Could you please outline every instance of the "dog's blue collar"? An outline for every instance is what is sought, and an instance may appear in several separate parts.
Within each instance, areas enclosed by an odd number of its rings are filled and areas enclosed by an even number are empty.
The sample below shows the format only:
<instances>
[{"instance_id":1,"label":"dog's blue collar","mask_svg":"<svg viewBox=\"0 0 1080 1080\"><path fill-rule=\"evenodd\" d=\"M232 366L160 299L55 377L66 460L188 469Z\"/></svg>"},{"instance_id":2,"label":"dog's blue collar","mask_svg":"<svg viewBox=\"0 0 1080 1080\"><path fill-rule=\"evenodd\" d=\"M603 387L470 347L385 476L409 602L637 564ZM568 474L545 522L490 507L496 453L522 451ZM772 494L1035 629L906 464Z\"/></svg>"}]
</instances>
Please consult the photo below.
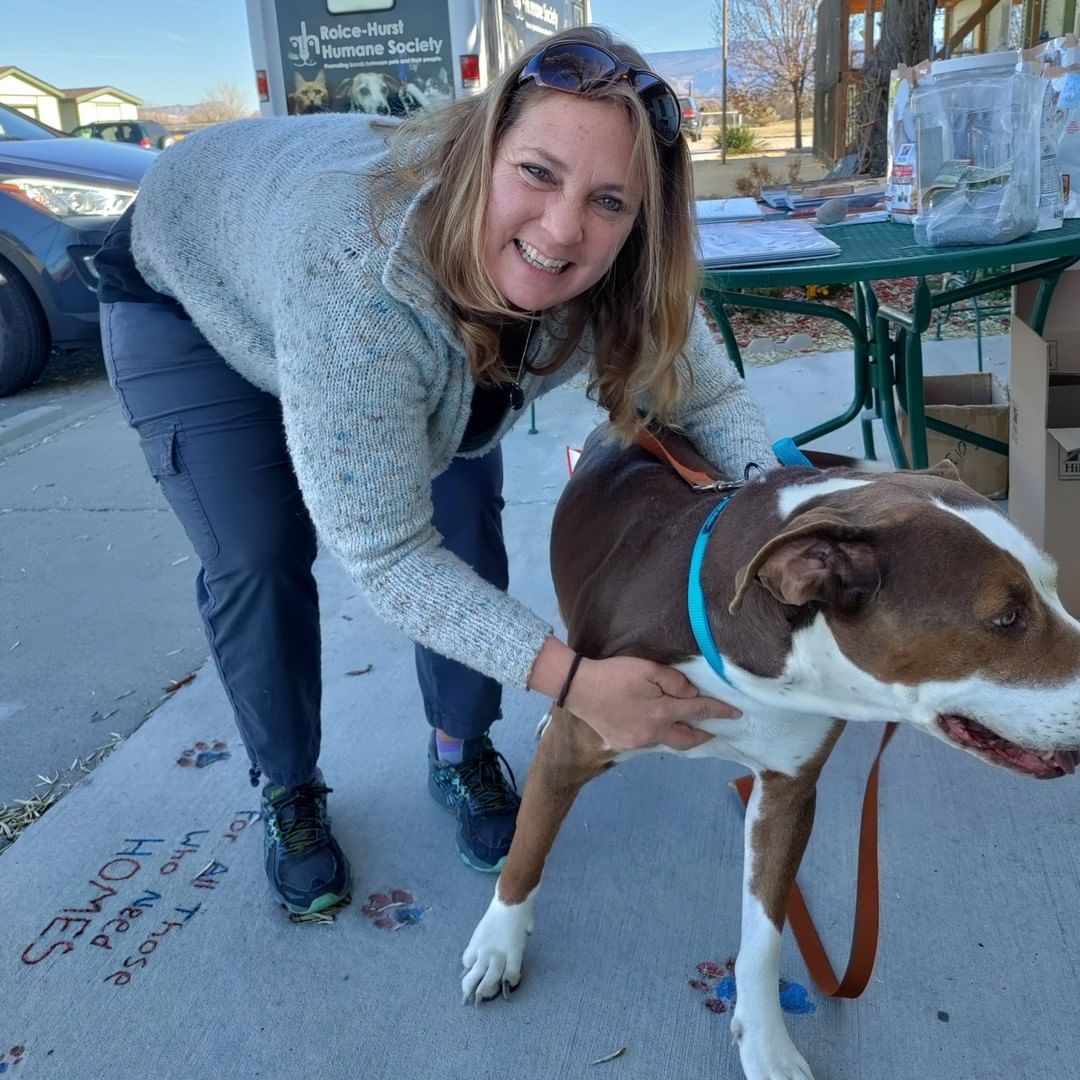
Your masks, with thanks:
<instances>
[{"instance_id":1,"label":"dog's blue collar","mask_svg":"<svg viewBox=\"0 0 1080 1080\"><path fill-rule=\"evenodd\" d=\"M712 670L725 682L732 685L727 675L723 658L716 646L708 618L704 593L701 582L701 569L713 528L720 515L734 496L726 495L712 510L701 527L692 552L688 583L688 612L695 639L701 654ZM782 465L791 466L814 467L790 437L773 443L773 451Z\"/></svg>"}]
</instances>

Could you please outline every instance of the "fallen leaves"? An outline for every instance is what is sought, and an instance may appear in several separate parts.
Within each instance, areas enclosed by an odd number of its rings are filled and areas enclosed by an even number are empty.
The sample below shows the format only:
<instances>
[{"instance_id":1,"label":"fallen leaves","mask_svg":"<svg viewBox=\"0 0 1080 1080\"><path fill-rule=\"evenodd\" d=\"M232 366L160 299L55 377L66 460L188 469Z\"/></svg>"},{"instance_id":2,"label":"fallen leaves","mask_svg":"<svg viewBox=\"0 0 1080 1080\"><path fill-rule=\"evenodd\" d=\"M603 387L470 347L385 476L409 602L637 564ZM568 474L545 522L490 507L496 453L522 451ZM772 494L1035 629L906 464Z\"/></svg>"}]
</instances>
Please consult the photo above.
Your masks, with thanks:
<instances>
[{"instance_id":1,"label":"fallen leaves","mask_svg":"<svg viewBox=\"0 0 1080 1080\"><path fill-rule=\"evenodd\" d=\"M629 1047L623 1046L612 1053L590 1062L589 1065L599 1065L616 1059L624 1055L627 1051Z\"/></svg>"},{"instance_id":2,"label":"fallen leaves","mask_svg":"<svg viewBox=\"0 0 1080 1080\"><path fill-rule=\"evenodd\" d=\"M38 775L39 783L34 787L45 788L42 792L32 794L28 800L15 800L10 804L0 805L0 855L12 844L26 828L45 814L77 780L76 773L87 773L103 761L123 743L124 735L110 731L110 741L94 750L85 758L76 757L63 776L59 770L53 777Z\"/></svg>"},{"instance_id":3,"label":"fallen leaves","mask_svg":"<svg viewBox=\"0 0 1080 1080\"><path fill-rule=\"evenodd\" d=\"M163 689L166 694L172 694L194 681L198 672L192 672L182 678L170 681Z\"/></svg>"}]
</instances>

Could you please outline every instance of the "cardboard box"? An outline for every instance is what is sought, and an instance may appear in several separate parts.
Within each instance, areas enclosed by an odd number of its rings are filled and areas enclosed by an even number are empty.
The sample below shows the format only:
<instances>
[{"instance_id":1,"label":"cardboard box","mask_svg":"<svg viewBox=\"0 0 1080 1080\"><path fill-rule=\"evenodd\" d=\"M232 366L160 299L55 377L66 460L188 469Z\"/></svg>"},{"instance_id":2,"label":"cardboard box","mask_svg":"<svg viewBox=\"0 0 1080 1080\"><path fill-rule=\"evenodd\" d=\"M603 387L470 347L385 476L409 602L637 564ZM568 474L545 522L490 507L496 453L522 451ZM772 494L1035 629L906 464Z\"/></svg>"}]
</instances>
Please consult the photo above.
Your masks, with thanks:
<instances>
[{"instance_id":1,"label":"cardboard box","mask_svg":"<svg viewBox=\"0 0 1080 1080\"><path fill-rule=\"evenodd\" d=\"M1009 405L1007 391L991 373L982 372L953 375L924 376L925 411L927 416L1005 442L1009 435ZM927 429L928 462L932 466L947 458L956 465L962 480L975 490L991 498L1004 498L1008 492L1009 470L1007 457L956 438ZM899 419L901 434L910 459L911 449L907 414L901 411Z\"/></svg>"},{"instance_id":2,"label":"cardboard box","mask_svg":"<svg viewBox=\"0 0 1080 1080\"><path fill-rule=\"evenodd\" d=\"M1063 339L1070 349L1080 346L1080 266L1074 265L1062 273L1055 288L1042 335L1049 341L1056 342ZM1018 284L1013 289L1013 312L1030 326L1032 314L1041 284L1039 280ZM1018 269L1029 264L1018 264Z\"/></svg>"},{"instance_id":3,"label":"cardboard box","mask_svg":"<svg viewBox=\"0 0 1080 1080\"><path fill-rule=\"evenodd\" d=\"M1046 336L1037 335L1018 313L1013 315L1011 331L1010 398L1009 517L1018 527L1057 561L1059 568L1059 595L1067 610L1080 616L1080 455L1080 319L1070 328L1055 296L1055 306L1060 314L1051 338L1048 319Z\"/></svg>"}]
</instances>

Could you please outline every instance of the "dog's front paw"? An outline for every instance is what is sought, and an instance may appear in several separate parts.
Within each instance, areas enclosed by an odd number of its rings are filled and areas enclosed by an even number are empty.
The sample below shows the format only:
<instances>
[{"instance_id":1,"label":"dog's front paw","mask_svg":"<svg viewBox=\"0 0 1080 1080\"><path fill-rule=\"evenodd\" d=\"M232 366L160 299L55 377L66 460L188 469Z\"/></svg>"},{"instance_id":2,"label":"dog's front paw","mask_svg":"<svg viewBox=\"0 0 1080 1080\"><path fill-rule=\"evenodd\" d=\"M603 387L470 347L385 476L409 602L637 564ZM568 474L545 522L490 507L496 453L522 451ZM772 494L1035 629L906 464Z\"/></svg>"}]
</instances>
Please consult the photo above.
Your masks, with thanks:
<instances>
[{"instance_id":1,"label":"dog's front paw","mask_svg":"<svg viewBox=\"0 0 1080 1080\"><path fill-rule=\"evenodd\" d=\"M772 1032L769 1037L752 1037L737 1018L732 1024L732 1035L739 1048L742 1067L747 1080L814 1080L810 1068L783 1029Z\"/></svg>"},{"instance_id":2,"label":"dog's front paw","mask_svg":"<svg viewBox=\"0 0 1080 1080\"><path fill-rule=\"evenodd\" d=\"M499 994L506 998L520 981L527 935L532 932L533 924L531 899L517 905L506 905L495 896L483 918L476 928L462 957L465 973L462 978L463 1002L478 1004Z\"/></svg>"}]
</instances>

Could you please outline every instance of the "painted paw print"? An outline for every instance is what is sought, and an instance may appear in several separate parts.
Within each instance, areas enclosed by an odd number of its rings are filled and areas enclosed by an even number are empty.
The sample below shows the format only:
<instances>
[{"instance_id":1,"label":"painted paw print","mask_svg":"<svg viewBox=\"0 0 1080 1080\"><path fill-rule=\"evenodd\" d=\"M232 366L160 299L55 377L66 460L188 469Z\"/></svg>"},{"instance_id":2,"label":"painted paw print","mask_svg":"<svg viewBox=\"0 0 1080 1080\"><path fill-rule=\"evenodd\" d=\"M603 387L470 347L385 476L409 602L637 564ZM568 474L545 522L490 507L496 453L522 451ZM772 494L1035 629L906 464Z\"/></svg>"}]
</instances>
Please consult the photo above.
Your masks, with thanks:
<instances>
[{"instance_id":1,"label":"painted paw print","mask_svg":"<svg viewBox=\"0 0 1080 1080\"><path fill-rule=\"evenodd\" d=\"M6 1053L0 1051L0 1075L4 1074L13 1069L21 1063L24 1057L25 1049L24 1045L16 1045L8 1050Z\"/></svg>"},{"instance_id":2,"label":"painted paw print","mask_svg":"<svg viewBox=\"0 0 1080 1080\"><path fill-rule=\"evenodd\" d=\"M696 966L700 977L689 980L688 984L691 988L707 994L703 1004L711 1011L717 1013L726 1013L735 1006L736 998L735 957L729 957L725 963L703 961ZM779 983L780 1004L783 1011L790 1014L813 1014L816 1010L816 1004L811 1000L805 986L780 978Z\"/></svg>"},{"instance_id":3,"label":"painted paw print","mask_svg":"<svg viewBox=\"0 0 1080 1080\"><path fill-rule=\"evenodd\" d=\"M408 926L418 925L422 920L426 909L416 905L410 892L402 889L394 889L389 892L378 892L370 894L361 911L380 929L396 931Z\"/></svg>"},{"instance_id":4,"label":"painted paw print","mask_svg":"<svg viewBox=\"0 0 1080 1080\"><path fill-rule=\"evenodd\" d=\"M227 745L225 741L218 740L211 743L200 741L196 742L194 746L183 750L181 757L177 759L177 764L182 767L190 767L203 768L215 762L229 759L231 755L227 750Z\"/></svg>"},{"instance_id":5,"label":"painted paw print","mask_svg":"<svg viewBox=\"0 0 1080 1080\"><path fill-rule=\"evenodd\" d=\"M723 963L708 961L703 961L696 966L700 977L689 980L688 985L693 989L707 994L704 1004L711 1012L726 1013L733 1002L717 995L714 991L719 984L729 978L733 984L733 975L735 967L735 957L730 957ZM728 971L732 973L731 977L727 975Z\"/></svg>"}]
</instances>

